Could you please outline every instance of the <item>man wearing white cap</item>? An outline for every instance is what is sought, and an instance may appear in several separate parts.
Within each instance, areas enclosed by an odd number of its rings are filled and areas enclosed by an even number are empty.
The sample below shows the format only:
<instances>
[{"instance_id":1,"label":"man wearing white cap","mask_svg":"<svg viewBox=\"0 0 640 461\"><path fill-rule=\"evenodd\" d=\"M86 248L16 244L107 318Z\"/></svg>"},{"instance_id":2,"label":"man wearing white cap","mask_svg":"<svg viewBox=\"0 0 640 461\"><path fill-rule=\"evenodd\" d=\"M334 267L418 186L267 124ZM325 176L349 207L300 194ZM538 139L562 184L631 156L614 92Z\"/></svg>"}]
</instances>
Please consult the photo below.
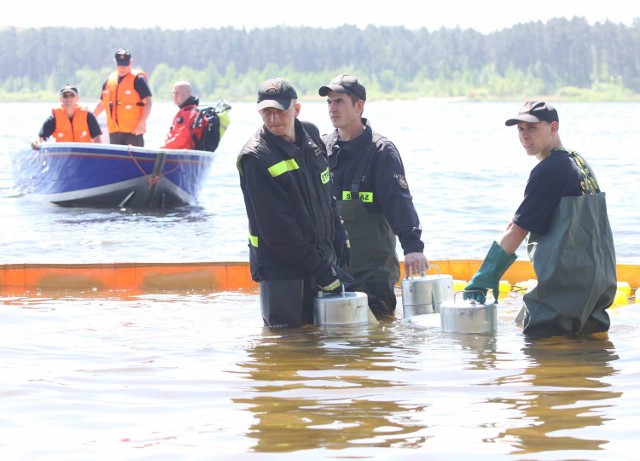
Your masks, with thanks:
<instances>
[{"instance_id":1,"label":"man wearing white cap","mask_svg":"<svg viewBox=\"0 0 640 461\"><path fill-rule=\"evenodd\" d=\"M60 96L61 106L52 110L52 115L46 119L37 137L31 144L32 149L38 150L42 142L53 136L56 142L85 142L90 143L95 142L99 143L102 133L98 122L94 115L85 108L78 106L79 94L77 87L67 84L62 87L60 91Z\"/></svg>"}]
</instances>

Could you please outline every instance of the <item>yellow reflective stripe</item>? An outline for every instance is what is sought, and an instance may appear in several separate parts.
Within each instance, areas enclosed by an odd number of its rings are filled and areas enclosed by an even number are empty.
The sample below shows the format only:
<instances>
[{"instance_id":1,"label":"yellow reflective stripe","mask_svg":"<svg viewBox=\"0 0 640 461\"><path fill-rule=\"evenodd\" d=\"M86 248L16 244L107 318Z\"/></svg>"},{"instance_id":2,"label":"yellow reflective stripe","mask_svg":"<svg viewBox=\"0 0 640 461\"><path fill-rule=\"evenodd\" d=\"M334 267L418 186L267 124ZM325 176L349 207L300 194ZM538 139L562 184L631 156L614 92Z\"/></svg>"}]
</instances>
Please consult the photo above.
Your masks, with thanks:
<instances>
[{"instance_id":1,"label":"yellow reflective stripe","mask_svg":"<svg viewBox=\"0 0 640 461\"><path fill-rule=\"evenodd\" d=\"M325 171L322 172L320 176L322 184L327 184L330 180L330 171L328 166Z\"/></svg>"},{"instance_id":2,"label":"yellow reflective stripe","mask_svg":"<svg viewBox=\"0 0 640 461\"><path fill-rule=\"evenodd\" d=\"M258 236L256 236L249 234L249 241L252 246L256 248L258 248Z\"/></svg>"},{"instance_id":3,"label":"yellow reflective stripe","mask_svg":"<svg viewBox=\"0 0 640 461\"><path fill-rule=\"evenodd\" d=\"M371 192L359 192L359 198L362 202L367 203L373 203L373 193ZM351 191L342 191L342 200L351 200L352 196Z\"/></svg>"},{"instance_id":4,"label":"yellow reflective stripe","mask_svg":"<svg viewBox=\"0 0 640 461\"><path fill-rule=\"evenodd\" d=\"M300 168L294 158L288 160L284 160L269 167L268 170L272 177L276 177L281 175L289 171L295 170Z\"/></svg>"},{"instance_id":5,"label":"yellow reflective stripe","mask_svg":"<svg viewBox=\"0 0 640 461\"><path fill-rule=\"evenodd\" d=\"M359 195L360 200L365 203L373 203L373 193L371 192L360 192Z\"/></svg>"}]
</instances>

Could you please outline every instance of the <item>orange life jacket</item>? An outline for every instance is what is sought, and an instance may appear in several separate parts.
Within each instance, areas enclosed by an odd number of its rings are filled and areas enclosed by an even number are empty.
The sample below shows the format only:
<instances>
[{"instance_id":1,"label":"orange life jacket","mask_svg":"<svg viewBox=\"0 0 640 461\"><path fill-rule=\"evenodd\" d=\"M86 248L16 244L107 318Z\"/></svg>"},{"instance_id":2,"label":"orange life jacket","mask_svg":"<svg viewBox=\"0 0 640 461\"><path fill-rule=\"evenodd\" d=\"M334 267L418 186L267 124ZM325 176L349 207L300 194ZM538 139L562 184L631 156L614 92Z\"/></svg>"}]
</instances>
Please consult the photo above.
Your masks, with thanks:
<instances>
[{"instance_id":1,"label":"orange life jacket","mask_svg":"<svg viewBox=\"0 0 640 461\"><path fill-rule=\"evenodd\" d=\"M55 118L55 129L53 134L56 142L83 142L90 143L94 142L91 136L88 124L88 109L77 106L73 118L70 120L63 107L53 109L52 112Z\"/></svg>"},{"instance_id":2,"label":"orange life jacket","mask_svg":"<svg viewBox=\"0 0 640 461\"><path fill-rule=\"evenodd\" d=\"M146 74L140 70L133 70L118 83L118 74L116 70L109 76L102 94L102 100L107 116L107 120L108 128L110 133L118 132L131 133L135 130L142 115L144 104L134 86L134 82L137 75L142 74L146 79Z\"/></svg>"}]
</instances>

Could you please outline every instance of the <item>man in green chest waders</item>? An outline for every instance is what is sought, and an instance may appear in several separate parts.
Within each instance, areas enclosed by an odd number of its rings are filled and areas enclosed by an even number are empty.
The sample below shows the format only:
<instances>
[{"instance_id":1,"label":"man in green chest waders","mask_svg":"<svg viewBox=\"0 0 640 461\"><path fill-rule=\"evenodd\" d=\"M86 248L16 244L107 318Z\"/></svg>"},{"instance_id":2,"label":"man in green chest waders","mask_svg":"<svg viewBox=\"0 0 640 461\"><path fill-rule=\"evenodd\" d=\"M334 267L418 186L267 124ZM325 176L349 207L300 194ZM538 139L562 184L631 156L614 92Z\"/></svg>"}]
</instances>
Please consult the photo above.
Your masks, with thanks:
<instances>
[{"instance_id":1,"label":"man in green chest waders","mask_svg":"<svg viewBox=\"0 0 640 461\"><path fill-rule=\"evenodd\" d=\"M385 137L373 131L367 119L362 118L366 97L366 89L355 76L339 75L329 84L319 89L319 95L327 98L329 116L335 131L323 137L326 146L333 180L332 190L338 202L338 207L349 235L352 252L352 260L348 270L355 280L347 285L347 290L365 292L368 296L369 306L379 319L393 315L396 305L394 287L400 276L399 262L396 253L396 235L403 249L406 274L420 274L428 269L429 264L423 252L422 231L419 219L414 207L401 157L395 145Z\"/></svg>"},{"instance_id":2,"label":"man in green chest waders","mask_svg":"<svg viewBox=\"0 0 640 461\"><path fill-rule=\"evenodd\" d=\"M488 289L492 289L497 300L500 278L516 258L515 251L528 235L528 250L538 282L536 287L524 295L524 333L530 337L607 331L610 323L606 310L613 302L617 288L615 250L607 213L605 193L601 192L593 170L579 153L564 149L559 136L559 118L556 109L544 102L526 102L517 116L504 122L508 126L517 125L520 141L527 154L537 159L538 163L531 171L524 193L524 198L498 243L494 242L481 267L471 280L463 297L484 303Z\"/></svg>"}]
</instances>

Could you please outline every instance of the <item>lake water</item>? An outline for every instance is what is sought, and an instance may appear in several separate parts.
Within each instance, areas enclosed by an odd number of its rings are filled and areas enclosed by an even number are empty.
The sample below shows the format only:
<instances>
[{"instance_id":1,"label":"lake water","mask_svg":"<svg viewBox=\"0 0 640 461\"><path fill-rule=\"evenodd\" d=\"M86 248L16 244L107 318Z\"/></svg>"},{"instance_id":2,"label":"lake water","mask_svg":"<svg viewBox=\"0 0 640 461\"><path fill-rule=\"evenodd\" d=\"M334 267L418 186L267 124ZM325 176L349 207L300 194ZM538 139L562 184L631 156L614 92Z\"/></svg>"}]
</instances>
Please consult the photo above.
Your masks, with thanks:
<instances>
[{"instance_id":1,"label":"lake water","mask_svg":"<svg viewBox=\"0 0 640 461\"><path fill-rule=\"evenodd\" d=\"M20 149L27 147L49 112L51 104L22 104L0 104L0 214L9 225L4 225L0 263L95 262L152 262L243 261L247 259L247 222L235 164L236 156L246 140L259 126L260 120L253 103L232 103L231 126L222 141L211 174L202 194L200 206L165 212L141 212L133 210L109 210L71 209L38 202L27 196L14 196L10 156ZM372 126L395 142L403 157L409 183L422 224L427 257L433 259L483 258L494 239L498 239L522 198L526 180L536 161L526 156L518 141L515 127L504 127L504 120L516 114L521 103L474 103L436 100L402 102L369 102L365 113L371 120ZM640 132L635 124L640 108L639 103L559 103L561 134L565 146L580 151L593 166L606 193L619 262L640 263L640 241L636 237L640 216L640 184L635 177L635 153L640 143ZM176 108L170 103L155 103L145 144L150 147L161 145ZM330 129L324 102L303 102L301 118L315 122L324 133ZM519 258L527 258L521 249Z\"/></svg>"},{"instance_id":2,"label":"lake water","mask_svg":"<svg viewBox=\"0 0 640 461\"><path fill-rule=\"evenodd\" d=\"M498 332L489 336L443 333L436 325L419 328L403 322L401 306L394 321L364 327L270 331L262 326L256 293L42 293L31 296L1 296L0 327L0 459L49 461L124 460L326 460L330 459L449 460L633 460L640 417L640 304L612 309L612 329L602 338L526 340L513 322L522 302L517 294L500 302ZM239 150L260 122L254 104L232 103L232 125L222 142L200 206L165 212L60 208L15 193L11 177L11 154L28 146L50 109L50 104L0 104L0 211L3 215L0 263L34 263L246 261L246 220L234 161ZM528 173L536 162L523 154L514 128L506 128L503 121L516 113L521 103L475 103L429 100L405 102L369 102L365 115L399 147L424 230L428 258L481 258L503 229L520 201ZM640 132L636 125L640 104L558 103L563 143L582 152L595 169L607 197L619 262L640 263L638 185L634 175ZM149 126L147 146L159 146L175 112L173 105L156 103ZM316 122L323 132L329 129L324 103L303 102L301 118Z\"/></svg>"}]
</instances>

